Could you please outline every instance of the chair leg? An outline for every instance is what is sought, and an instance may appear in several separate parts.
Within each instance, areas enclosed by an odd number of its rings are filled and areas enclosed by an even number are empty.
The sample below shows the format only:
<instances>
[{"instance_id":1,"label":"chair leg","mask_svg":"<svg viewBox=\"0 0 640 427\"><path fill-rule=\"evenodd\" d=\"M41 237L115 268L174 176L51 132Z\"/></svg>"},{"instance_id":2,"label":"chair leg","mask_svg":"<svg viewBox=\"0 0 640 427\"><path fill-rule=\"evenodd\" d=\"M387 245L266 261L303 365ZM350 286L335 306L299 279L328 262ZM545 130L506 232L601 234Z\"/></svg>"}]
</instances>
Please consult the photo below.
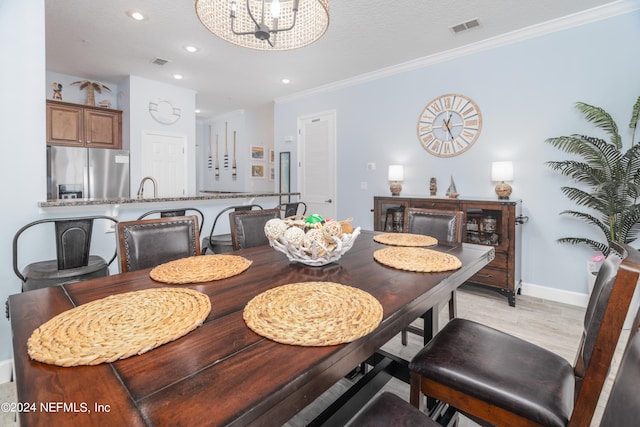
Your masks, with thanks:
<instances>
[{"instance_id":1,"label":"chair leg","mask_svg":"<svg viewBox=\"0 0 640 427\"><path fill-rule=\"evenodd\" d=\"M410 404L417 408L417 409L422 411L421 386L421 376L414 372L410 372Z\"/></svg>"},{"instance_id":2,"label":"chair leg","mask_svg":"<svg viewBox=\"0 0 640 427\"><path fill-rule=\"evenodd\" d=\"M449 307L449 320L452 320L457 317L457 302L456 291L452 291L450 299L448 303Z\"/></svg>"},{"instance_id":3,"label":"chair leg","mask_svg":"<svg viewBox=\"0 0 640 427\"><path fill-rule=\"evenodd\" d=\"M457 317L457 303L456 292L452 290L450 298L448 302L449 316L449 320L452 320ZM404 329L401 333L401 344L406 347L407 344L407 338L408 330ZM424 337L424 331L422 336ZM436 332L438 331L434 331L434 333ZM426 341L424 344L426 345Z\"/></svg>"}]
</instances>

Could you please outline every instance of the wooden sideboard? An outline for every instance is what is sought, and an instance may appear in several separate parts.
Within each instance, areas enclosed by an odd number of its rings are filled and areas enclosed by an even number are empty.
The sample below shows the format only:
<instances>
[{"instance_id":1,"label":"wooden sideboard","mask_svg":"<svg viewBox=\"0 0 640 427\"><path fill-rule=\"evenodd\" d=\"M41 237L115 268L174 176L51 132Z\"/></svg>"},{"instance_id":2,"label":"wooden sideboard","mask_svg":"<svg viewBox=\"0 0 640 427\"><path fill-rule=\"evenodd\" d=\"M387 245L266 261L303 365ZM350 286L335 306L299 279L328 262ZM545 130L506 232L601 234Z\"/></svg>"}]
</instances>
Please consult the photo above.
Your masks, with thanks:
<instances>
[{"instance_id":1,"label":"wooden sideboard","mask_svg":"<svg viewBox=\"0 0 640 427\"><path fill-rule=\"evenodd\" d=\"M407 232L407 209L415 208L462 211L464 215L463 224L463 242L495 246L495 259L467 282L494 287L506 296L510 305L515 306L517 293L519 293L521 285L521 249L521 225L526 218L521 215L522 200L509 200L462 198L455 199L436 197L414 197L374 196L374 227L375 231L400 232Z\"/></svg>"}]
</instances>

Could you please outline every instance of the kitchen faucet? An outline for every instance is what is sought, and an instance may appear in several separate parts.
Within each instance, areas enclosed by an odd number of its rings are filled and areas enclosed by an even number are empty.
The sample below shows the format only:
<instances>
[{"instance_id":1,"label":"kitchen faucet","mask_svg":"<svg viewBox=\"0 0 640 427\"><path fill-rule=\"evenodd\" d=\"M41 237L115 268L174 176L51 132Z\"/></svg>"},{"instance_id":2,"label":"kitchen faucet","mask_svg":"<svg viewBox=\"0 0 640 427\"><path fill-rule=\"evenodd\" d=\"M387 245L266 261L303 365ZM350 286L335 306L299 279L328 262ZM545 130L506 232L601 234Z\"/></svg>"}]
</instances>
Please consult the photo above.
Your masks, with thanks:
<instances>
[{"instance_id":1,"label":"kitchen faucet","mask_svg":"<svg viewBox=\"0 0 640 427\"><path fill-rule=\"evenodd\" d=\"M144 184L147 180L151 181L153 185L153 193L154 191L153 197L157 199L157 184L156 180L152 177L150 176L146 176L141 180L140 185L137 192L137 198L143 198Z\"/></svg>"}]
</instances>

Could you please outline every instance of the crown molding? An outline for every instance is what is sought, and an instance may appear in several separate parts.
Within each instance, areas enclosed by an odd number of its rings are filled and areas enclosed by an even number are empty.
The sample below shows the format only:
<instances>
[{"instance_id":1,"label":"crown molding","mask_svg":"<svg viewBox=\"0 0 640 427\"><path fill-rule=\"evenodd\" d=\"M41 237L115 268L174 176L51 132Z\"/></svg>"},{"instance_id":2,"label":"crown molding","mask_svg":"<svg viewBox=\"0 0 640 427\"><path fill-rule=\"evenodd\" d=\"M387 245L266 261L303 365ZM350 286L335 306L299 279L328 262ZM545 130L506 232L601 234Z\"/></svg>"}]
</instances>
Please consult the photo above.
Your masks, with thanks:
<instances>
[{"instance_id":1,"label":"crown molding","mask_svg":"<svg viewBox=\"0 0 640 427\"><path fill-rule=\"evenodd\" d=\"M426 67L432 65L445 62L480 52L504 46L587 24L632 12L640 9L640 0L618 0L618 1L549 21L497 36L450 50L409 61L357 76L282 97L276 98L273 102L280 104L294 101L308 97L380 79L386 77Z\"/></svg>"}]
</instances>

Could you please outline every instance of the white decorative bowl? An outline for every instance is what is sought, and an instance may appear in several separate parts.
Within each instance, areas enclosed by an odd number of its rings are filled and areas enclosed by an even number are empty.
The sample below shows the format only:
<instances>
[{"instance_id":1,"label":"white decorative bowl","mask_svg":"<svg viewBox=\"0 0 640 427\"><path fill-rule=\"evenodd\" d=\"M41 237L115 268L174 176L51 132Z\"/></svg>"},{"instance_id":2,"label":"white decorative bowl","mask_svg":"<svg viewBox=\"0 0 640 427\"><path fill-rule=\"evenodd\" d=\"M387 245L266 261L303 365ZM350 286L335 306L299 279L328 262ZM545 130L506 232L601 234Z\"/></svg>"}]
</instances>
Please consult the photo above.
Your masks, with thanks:
<instances>
[{"instance_id":1,"label":"white decorative bowl","mask_svg":"<svg viewBox=\"0 0 640 427\"><path fill-rule=\"evenodd\" d=\"M343 233L340 237L333 237L335 244L331 249L316 241L312 242L311 247L296 246L291 245L283 236L276 240L270 240L270 245L276 250L285 254L290 261L300 263L311 266L322 266L337 261L345 253L350 250L360 232L360 227L358 227L350 234Z\"/></svg>"}]
</instances>

